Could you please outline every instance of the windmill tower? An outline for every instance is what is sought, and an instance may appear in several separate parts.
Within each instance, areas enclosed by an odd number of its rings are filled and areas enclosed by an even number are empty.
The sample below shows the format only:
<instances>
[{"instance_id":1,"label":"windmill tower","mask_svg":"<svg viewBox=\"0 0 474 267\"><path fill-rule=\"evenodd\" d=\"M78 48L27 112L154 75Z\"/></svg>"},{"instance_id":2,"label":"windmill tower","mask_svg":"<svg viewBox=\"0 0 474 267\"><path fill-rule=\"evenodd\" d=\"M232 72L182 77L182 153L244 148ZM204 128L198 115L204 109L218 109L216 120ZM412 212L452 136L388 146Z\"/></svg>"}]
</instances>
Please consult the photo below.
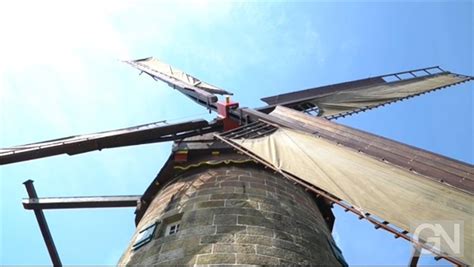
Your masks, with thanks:
<instances>
[{"instance_id":1,"label":"windmill tower","mask_svg":"<svg viewBox=\"0 0 474 267\"><path fill-rule=\"evenodd\" d=\"M138 209L136 220L137 230L119 264L252 264L265 265L288 264L308 264L316 262L324 262L339 266L335 244L332 239L330 229L332 220L326 221L318 205L326 205L320 200L316 199L302 187L293 185L290 181L270 170L264 168L247 156L235 153L231 147L217 140L210 134L204 136L191 138L175 143L173 155L165 165L145 194L146 204ZM328 207L324 206L329 218L333 218Z\"/></svg>"},{"instance_id":2,"label":"windmill tower","mask_svg":"<svg viewBox=\"0 0 474 267\"><path fill-rule=\"evenodd\" d=\"M143 213L139 212L137 219L138 226L134 243L130 245L119 263L124 264L241 264L275 265L280 264L308 264L316 262L324 262L336 265L345 264L331 236L333 217L328 207L320 200L319 205L324 206L329 221L325 220L314 197L299 186L295 186L282 176L259 166L256 161L245 155L235 153L232 147L214 138L212 134L175 142L173 156L157 177L155 184L163 184L162 189L149 198L149 205ZM171 74L188 84L197 85L203 94L206 105L215 101L208 93L230 94L230 93L200 81L193 77L153 59L145 59L128 63L142 70L148 68L161 71L153 75ZM230 118L232 111L238 109L238 103L231 102L227 97L226 102L215 104L225 131L239 126L235 121ZM156 230L154 243L141 251L135 248L141 246L147 235ZM177 170L165 170L169 166L174 166Z\"/></svg>"},{"instance_id":3,"label":"windmill tower","mask_svg":"<svg viewBox=\"0 0 474 267\"><path fill-rule=\"evenodd\" d=\"M30 198L24 201L25 208L34 209L54 265L61 264L42 212L43 208L56 208L136 206L136 231L119 264L323 264L346 265L343 256L330 235L334 218L331 212L331 205L337 205L382 229L413 243L417 251L424 249L457 265L472 264L473 233L474 167L470 165L332 122L331 120L471 80L472 77L451 73L437 67L425 68L321 87L264 98L267 105L258 109L243 108L229 99L219 102L216 94L227 95L231 93L199 80L152 57L126 62L153 78L165 82L197 103L219 114L215 121L198 120L176 124L154 123L112 131L65 138L0 150L0 165L65 153L70 155L109 148L174 140L173 152L155 179L141 196L60 199L42 199L37 197L31 182L26 183ZM463 222L464 252L451 250L443 244L430 244L428 233L410 228L416 220L424 222L444 220L457 220ZM417 252L411 260L416 266Z\"/></svg>"}]
</instances>

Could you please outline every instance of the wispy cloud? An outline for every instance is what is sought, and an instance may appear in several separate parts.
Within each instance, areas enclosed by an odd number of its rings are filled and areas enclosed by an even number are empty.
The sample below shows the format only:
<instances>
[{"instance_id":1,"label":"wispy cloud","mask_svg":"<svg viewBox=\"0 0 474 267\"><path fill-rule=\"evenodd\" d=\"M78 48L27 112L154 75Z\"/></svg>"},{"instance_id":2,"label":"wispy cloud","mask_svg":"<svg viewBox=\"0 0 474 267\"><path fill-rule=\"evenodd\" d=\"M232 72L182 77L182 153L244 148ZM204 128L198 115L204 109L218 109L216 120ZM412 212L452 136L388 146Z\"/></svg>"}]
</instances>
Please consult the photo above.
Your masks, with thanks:
<instances>
[{"instance_id":1,"label":"wispy cloud","mask_svg":"<svg viewBox=\"0 0 474 267\"><path fill-rule=\"evenodd\" d=\"M2 32L0 75L1 93L3 105L9 105L18 109L27 106L29 110L33 110L43 119L43 123L62 129L67 129L69 122L66 118L68 109L67 105L63 105L65 95L71 99L81 99L97 93L94 84L94 75L89 69L90 58L108 59L128 57L129 51L123 40L119 31L112 23L113 15L122 10L127 6L114 4L110 1L86 4L81 2L47 1L38 2L32 1L5 1L0 3L0 32Z\"/></svg>"}]
</instances>

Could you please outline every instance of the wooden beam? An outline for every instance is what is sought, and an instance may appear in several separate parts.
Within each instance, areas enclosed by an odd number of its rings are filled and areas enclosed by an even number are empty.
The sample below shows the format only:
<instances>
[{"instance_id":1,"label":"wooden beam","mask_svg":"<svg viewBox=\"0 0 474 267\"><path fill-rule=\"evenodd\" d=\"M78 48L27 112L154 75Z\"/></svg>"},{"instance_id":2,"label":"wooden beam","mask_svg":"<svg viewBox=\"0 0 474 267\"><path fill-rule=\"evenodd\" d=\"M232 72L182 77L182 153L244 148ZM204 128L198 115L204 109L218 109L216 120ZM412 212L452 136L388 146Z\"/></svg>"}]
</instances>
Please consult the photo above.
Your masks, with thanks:
<instances>
[{"instance_id":1,"label":"wooden beam","mask_svg":"<svg viewBox=\"0 0 474 267\"><path fill-rule=\"evenodd\" d=\"M49 254L54 267L61 267L62 265L60 258L55 245L50 231L45 217L43 211L39 209L34 210L34 211L39 227L47 248ZM29 197L33 199L37 199L37 194L32 180L26 180L24 184L28 193Z\"/></svg>"},{"instance_id":2,"label":"wooden beam","mask_svg":"<svg viewBox=\"0 0 474 267\"><path fill-rule=\"evenodd\" d=\"M138 202L142 196L138 195L129 195L127 196L100 196L78 197L62 197L40 198L29 198L23 199L22 203L25 209L33 210L52 209L64 209L87 208L103 208L126 207L136 207Z\"/></svg>"}]
</instances>

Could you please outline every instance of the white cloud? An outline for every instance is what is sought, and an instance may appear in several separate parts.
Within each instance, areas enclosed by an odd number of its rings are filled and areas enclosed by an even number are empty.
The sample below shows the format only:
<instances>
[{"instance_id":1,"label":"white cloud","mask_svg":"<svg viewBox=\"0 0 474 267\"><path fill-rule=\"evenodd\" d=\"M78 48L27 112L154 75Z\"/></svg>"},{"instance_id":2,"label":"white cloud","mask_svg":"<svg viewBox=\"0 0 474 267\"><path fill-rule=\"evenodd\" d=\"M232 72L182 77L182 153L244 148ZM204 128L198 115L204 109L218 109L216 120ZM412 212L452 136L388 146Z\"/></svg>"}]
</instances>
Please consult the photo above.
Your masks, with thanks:
<instances>
[{"instance_id":1,"label":"white cloud","mask_svg":"<svg viewBox=\"0 0 474 267\"><path fill-rule=\"evenodd\" d=\"M87 2L57 1L1 1L0 6L0 31L2 35L2 41L0 45L0 94L2 98L2 108L3 112L18 110L26 107L44 120L45 125L49 124L60 129L67 129L69 122L66 117L68 105L64 99L82 99L94 94L97 89L94 85L94 75L90 72L87 60L95 57L99 61L105 58L110 61L115 59L128 57L129 51L118 29L114 27L112 19L117 14L127 8L127 4L117 4L113 1Z\"/></svg>"},{"instance_id":2,"label":"white cloud","mask_svg":"<svg viewBox=\"0 0 474 267\"><path fill-rule=\"evenodd\" d=\"M12 1L0 3L0 30L4 41L0 43L0 95L2 99L2 110L13 110L27 106L46 125L65 131L71 127L70 118L79 118L73 123L80 124L82 120L108 110L122 108L123 103L115 103L126 99L131 106L139 101L145 107L153 105L152 98L138 100L131 89L121 85L129 80L115 72L115 66L121 64L115 60L154 55L164 59L177 58L179 62L170 62L185 70L191 61L194 69L191 73L216 85L235 89L232 84L226 84L226 77L232 77L248 69L268 68L278 70L289 61L297 63L312 58L317 58L319 63L324 63L324 51L316 27L309 22L303 25L305 30L296 34L286 30L293 24L294 14L288 13L284 6L252 3L237 3L209 1L180 1L176 3L155 1L124 2L108 1L93 2L49 1L34 2ZM163 86L155 91L163 96L177 94ZM120 119L126 123L128 118L140 115L132 111ZM220 72L209 72L209 64L213 64L213 69ZM304 22L308 18L297 18ZM140 82L148 78L140 77Z\"/></svg>"},{"instance_id":3,"label":"white cloud","mask_svg":"<svg viewBox=\"0 0 474 267\"><path fill-rule=\"evenodd\" d=\"M21 69L24 65L39 64L46 62L69 67L74 71L80 60L76 54L82 50L93 50L103 52L117 57L127 56L128 52L121 40L120 35L109 20L112 15L123 8L110 1L90 2L89 3L64 1L9 1L1 3L0 20L0 26L2 34L2 48L0 52L4 63L10 68Z\"/></svg>"}]
</instances>

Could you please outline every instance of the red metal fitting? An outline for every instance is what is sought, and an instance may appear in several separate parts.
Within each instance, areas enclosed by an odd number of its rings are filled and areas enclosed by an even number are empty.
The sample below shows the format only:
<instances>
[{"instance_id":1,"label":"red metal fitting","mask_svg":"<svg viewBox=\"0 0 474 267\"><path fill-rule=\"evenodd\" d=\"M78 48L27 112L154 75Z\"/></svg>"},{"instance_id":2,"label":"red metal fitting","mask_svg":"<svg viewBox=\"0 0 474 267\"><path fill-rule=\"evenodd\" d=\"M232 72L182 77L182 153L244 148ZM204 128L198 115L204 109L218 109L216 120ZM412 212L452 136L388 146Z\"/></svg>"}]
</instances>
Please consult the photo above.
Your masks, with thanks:
<instances>
[{"instance_id":1,"label":"red metal fitting","mask_svg":"<svg viewBox=\"0 0 474 267\"><path fill-rule=\"evenodd\" d=\"M229 114L231 109L235 109L239 107L239 103L237 102L232 102L229 97L226 97L226 101L224 102L217 102L217 106L218 116L223 122L224 127L224 131L225 131L236 128L240 125L234 119L230 118Z\"/></svg>"},{"instance_id":2,"label":"red metal fitting","mask_svg":"<svg viewBox=\"0 0 474 267\"><path fill-rule=\"evenodd\" d=\"M187 162L188 158L188 151L186 150L179 150L174 153L174 158L175 162L179 163L182 162Z\"/></svg>"}]
</instances>

